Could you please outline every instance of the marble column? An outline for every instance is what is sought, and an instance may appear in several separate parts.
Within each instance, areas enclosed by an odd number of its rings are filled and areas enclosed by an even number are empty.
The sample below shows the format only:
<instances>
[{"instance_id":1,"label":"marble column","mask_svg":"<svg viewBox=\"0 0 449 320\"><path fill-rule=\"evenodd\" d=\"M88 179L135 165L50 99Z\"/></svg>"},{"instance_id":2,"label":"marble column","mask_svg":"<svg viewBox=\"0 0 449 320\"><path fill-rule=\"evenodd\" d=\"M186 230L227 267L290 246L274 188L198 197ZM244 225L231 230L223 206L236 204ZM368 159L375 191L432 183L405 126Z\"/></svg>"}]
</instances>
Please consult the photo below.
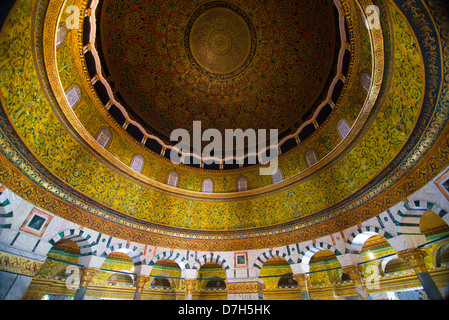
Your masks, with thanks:
<instances>
[{"instance_id":1,"label":"marble column","mask_svg":"<svg viewBox=\"0 0 449 320\"><path fill-rule=\"evenodd\" d=\"M136 289L135 291L134 300L141 300L142 295L145 284L149 281L150 277L150 276L141 275L137 275L135 281L135 285Z\"/></svg>"},{"instance_id":2,"label":"marble column","mask_svg":"<svg viewBox=\"0 0 449 320\"><path fill-rule=\"evenodd\" d=\"M308 291L308 287L307 283L308 279L308 275L304 273L299 273L301 274L295 274L291 277L298 283L298 287L300 288L301 292L302 300L310 300L310 297Z\"/></svg>"},{"instance_id":3,"label":"marble column","mask_svg":"<svg viewBox=\"0 0 449 320\"><path fill-rule=\"evenodd\" d=\"M353 283L356 292L360 300L369 300L368 295L362 282L361 278L360 267L357 265L349 265L351 266L346 266L342 267L344 273L348 274Z\"/></svg>"},{"instance_id":4,"label":"marble column","mask_svg":"<svg viewBox=\"0 0 449 320\"><path fill-rule=\"evenodd\" d=\"M79 269L81 278L80 279L80 283L79 287L76 292L74 298L74 300L83 300L89 284L92 279L99 269L94 268L90 267L84 267Z\"/></svg>"},{"instance_id":5,"label":"marble column","mask_svg":"<svg viewBox=\"0 0 449 320\"><path fill-rule=\"evenodd\" d=\"M192 300L194 286L196 281L196 279L192 279L188 278L186 279L184 279L185 287L185 300Z\"/></svg>"},{"instance_id":6,"label":"marble column","mask_svg":"<svg viewBox=\"0 0 449 320\"><path fill-rule=\"evenodd\" d=\"M427 254L425 249L411 248L398 252L398 258L406 260L410 266L414 270L426 293L430 300L443 300L442 296L438 288L427 270L424 262L424 258Z\"/></svg>"}]
</instances>

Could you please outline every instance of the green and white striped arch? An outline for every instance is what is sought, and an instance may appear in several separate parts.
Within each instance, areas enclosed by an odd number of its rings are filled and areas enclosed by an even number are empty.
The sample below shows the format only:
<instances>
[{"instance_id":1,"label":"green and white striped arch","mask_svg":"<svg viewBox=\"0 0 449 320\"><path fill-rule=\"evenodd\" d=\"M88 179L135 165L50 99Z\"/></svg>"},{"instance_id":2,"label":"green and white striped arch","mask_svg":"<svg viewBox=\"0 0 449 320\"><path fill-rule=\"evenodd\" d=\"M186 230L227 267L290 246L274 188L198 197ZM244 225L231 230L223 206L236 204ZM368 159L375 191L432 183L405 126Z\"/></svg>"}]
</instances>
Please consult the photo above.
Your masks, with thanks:
<instances>
[{"instance_id":1,"label":"green and white striped arch","mask_svg":"<svg viewBox=\"0 0 449 320\"><path fill-rule=\"evenodd\" d=\"M439 207L433 203L429 202L425 200L416 200L405 203L398 209L393 210L391 209L387 210L388 214L397 227L398 235L406 234L407 235L420 235L421 233L419 225L423 213L428 210L432 211L438 215L449 225L449 216L447 211Z\"/></svg>"},{"instance_id":2,"label":"green and white striped arch","mask_svg":"<svg viewBox=\"0 0 449 320\"><path fill-rule=\"evenodd\" d=\"M129 256L135 266L140 265L142 264L142 260L143 252L138 252L138 247L134 245L135 246L131 246L131 243L118 243L109 247L105 250L101 256L106 258L108 255L114 252L120 252L125 254Z\"/></svg>"},{"instance_id":3,"label":"green and white striped arch","mask_svg":"<svg viewBox=\"0 0 449 320\"><path fill-rule=\"evenodd\" d=\"M55 236L49 240L50 245L54 245L62 239L71 240L75 242L78 246L80 248L81 256L97 255L99 249L97 243L93 240L91 235L87 233L83 230L73 229L67 229L67 230L60 232Z\"/></svg>"},{"instance_id":4,"label":"green and white striped arch","mask_svg":"<svg viewBox=\"0 0 449 320\"><path fill-rule=\"evenodd\" d=\"M186 260L179 252L169 251L165 251L158 254L152 258L152 260L147 265L152 266L161 260L170 260L176 262L182 271L186 269L189 269L189 266ZM145 265L145 259L143 262L144 262Z\"/></svg>"},{"instance_id":5,"label":"green and white striped arch","mask_svg":"<svg viewBox=\"0 0 449 320\"><path fill-rule=\"evenodd\" d=\"M203 264L210 262L214 262L222 266L222 267L225 271L229 269L230 269L230 267L227 262L224 258L217 254L212 253L208 253L196 259L195 258L195 262L192 266L192 270L193 269L199 270Z\"/></svg>"},{"instance_id":6,"label":"green and white striped arch","mask_svg":"<svg viewBox=\"0 0 449 320\"><path fill-rule=\"evenodd\" d=\"M345 253L353 252L360 253L361 250L366 240L372 236L378 234L385 237L387 239L391 239L393 236L389 233L385 231L381 228L374 226L362 226L357 229L348 237L346 241L347 245Z\"/></svg>"},{"instance_id":7,"label":"green and white striped arch","mask_svg":"<svg viewBox=\"0 0 449 320\"><path fill-rule=\"evenodd\" d=\"M328 250L332 252L337 256L341 256L341 252L338 250L333 246L325 242L315 242L310 245L306 246L300 253L298 261L298 263L302 263L308 265L312 257L316 252L324 250Z\"/></svg>"},{"instance_id":8,"label":"green and white striped arch","mask_svg":"<svg viewBox=\"0 0 449 320\"><path fill-rule=\"evenodd\" d=\"M5 194L4 192L0 192L0 228L5 229L10 229L12 225L13 217L13 211L12 206L9 200Z\"/></svg>"}]
</instances>

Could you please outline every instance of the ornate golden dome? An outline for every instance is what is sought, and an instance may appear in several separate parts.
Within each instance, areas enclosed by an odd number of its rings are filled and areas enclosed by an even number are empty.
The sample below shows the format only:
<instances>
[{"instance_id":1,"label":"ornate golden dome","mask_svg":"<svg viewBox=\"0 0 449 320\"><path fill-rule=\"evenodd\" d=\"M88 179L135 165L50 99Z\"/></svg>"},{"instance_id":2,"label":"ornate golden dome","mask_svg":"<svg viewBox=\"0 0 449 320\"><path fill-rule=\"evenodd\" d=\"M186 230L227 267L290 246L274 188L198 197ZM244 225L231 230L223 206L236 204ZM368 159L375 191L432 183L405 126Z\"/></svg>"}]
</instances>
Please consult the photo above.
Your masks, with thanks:
<instances>
[{"instance_id":1,"label":"ornate golden dome","mask_svg":"<svg viewBox=\"0 0 449 320\"><path fill-rule=\"evenodd\" d=\"M434 32L435 46L425 46L400 9L388 2L380 2L380 28L366 28L364 7L372 1L216 1L137 1L72 1L65 3L49 0L36 3L35 10L16 23L11 23L1 48L5 52L1 67L2 110L0 137L2 156L1 182L33 204L75 223L118 238L170 248L186 248L190 250L237 250L274 247L317 238L363 222L403 200L436 176L447 164L447 109L437 101L447 93L443 69L438 33ZM194 119L204 121L203 128L277 128L281 132L279 164L282 179L259 175L258 166L237 167L227 170L211 170L174 164L167 158L168 142L163 139L174 128L191 124ZM67 10L75 2L82 13L79 28L69 29L70 14ZM202 182L213 182L213 193L202 192ZM236 189L240 178L246 178L247 191ZM167 176L177 173L176 186L167 184ZM209 48L214 62L201 52ZM16 36L33 30L31 38ZM23 74L23 83L10 76ZM238 34L228 33L229 29L239 29ZM210 22L213 27L200 30Z\"/></svg>"}]
</instances>

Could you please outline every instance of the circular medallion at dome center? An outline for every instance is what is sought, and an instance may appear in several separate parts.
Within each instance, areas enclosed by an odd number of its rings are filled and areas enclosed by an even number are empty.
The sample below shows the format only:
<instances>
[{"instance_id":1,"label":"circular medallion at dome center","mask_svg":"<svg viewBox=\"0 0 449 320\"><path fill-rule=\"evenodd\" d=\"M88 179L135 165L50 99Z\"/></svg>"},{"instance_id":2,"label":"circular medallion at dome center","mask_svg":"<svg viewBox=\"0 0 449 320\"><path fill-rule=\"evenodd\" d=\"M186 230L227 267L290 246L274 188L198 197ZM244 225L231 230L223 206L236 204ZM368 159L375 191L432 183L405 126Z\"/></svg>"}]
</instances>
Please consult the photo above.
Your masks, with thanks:
<instances>
[{"instance_id":1,"label":"circular medallion at dome center","mask_svg":"<svg viewBox=\"0 0 449 320\"><path fill-rule=\"evenodd\" d=\"M224 79L236 76L244 70L251 62L254 56L256 49L256 34L255 29L251 21L244 11L234 5L224 2L209 2L196 10L190 18L185 31L185 44L187 55L190 61L198 71L207 76L216 79Z\"/></svg>"}]
</instances>

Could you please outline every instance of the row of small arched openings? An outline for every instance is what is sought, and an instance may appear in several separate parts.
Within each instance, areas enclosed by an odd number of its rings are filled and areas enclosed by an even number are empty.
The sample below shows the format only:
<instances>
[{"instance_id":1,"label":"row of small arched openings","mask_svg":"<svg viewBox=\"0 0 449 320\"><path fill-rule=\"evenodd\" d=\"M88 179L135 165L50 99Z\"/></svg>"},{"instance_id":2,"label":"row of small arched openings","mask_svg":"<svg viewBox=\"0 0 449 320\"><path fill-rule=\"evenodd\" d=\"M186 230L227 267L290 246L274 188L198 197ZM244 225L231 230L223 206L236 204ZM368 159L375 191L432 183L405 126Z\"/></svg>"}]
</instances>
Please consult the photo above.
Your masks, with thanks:
<instances>
[{"instance_id":1,"label":"row of small arched openings","mask_svg":"<svg viewBox=\"0 0 449 320\"><path fill-rule=\"evenodd\" d=\"M390 256L378 259L377 267L381 276L394 273L410 270L408 264L394 256ZM202 279L202 288L207 291L210 290L220 290L226 288L226 276L225 271L222 265L216 263L217 268L223 268L223 278L218 278ZM444 264L449 264L449 243L446 242L441 244L434 256L433 264L438 267ZM150 288L169 290L173 290L176 286L173 279L159 275L152 278ZM124 275L120 273L114 273L106 280L110 284L117 283L133 284L133 275ZM279 288L297 287L297 284L290 274L280 275L278 285ZM329 251L329 259L333 259L337 260L335 251L329 250L328 246L324 245L315 250L311 250L313 254L308 258L308 265L314 264L313 256L319 251ZM287 261L288 257L284 255L270 253L267 260L263 262L262 266L273 258L283 259L288 264L292 263ZM153 265L155 266L167 260L173 266L181 271L181 269L177 261L169 259L160 259ZM350 281L349 276L342 272L341 275L341 282ZM267 258L266 251L259 256ZM117 252L112 252L108 255L113 255ZM66 242L70 240L61 239ZM133 262L130 257L129 262ZM200 271L203 266L201 264Z\"/></svg>"},{"instance_id":2,"label":"row of small arched openings","mask_svg":"<svg viewBox=\"0 0 449 320\"><path fill-rule=\"evenodd\" d=\"M96 138L97 142L104 148L107 148L112 137L111 132L106 128L102 128L99 132ZM144 159L141 155L137 154L132 157L130 168L140 174L144 165ZM305 154L305 159L308 167L312 166L319 161L316 151L313 149L309 149ZM166 184L173 187L178 187L179 175L175 170L168 173L166 180ZM345 119L341 119L338 124L337 129L343 139L350 131L350 127L348 123ZM207 193L213 193L214 187L214 181L210 178L205 178L202 182L202 192ZM239 192L248 190L249 186L247 177L242 176L237 181L237 191ZM278 167L273 170L271 175L273 184L283 181L283 175L281 169Z\"/></svg>"},{"instance_id":3,"label":"row of small arched openings","mask_svg":"<svg viewBox=\"0 0 449 320\"><path fill-rule=\"evenodd\" d=\"M268 251L262 252L256 260L254 266L260 269L266 261L277 256L286 259L290 264L295 263L302 263L309 264L311 259L318 251L329 250L336 255L342 255L339 251L329 244L321 242L315 243L304 248L302 252L298 252L300 258L296 262L289 256L284 253L276 251ZM356 230L346 242L347 248L350 252L356 252L361 253L363 247L368 239L374 236L379 236L386 241L392 236L387 232L377 227L364 226ZM98 249L96 244L91 242L92 239L88 233L85 234L83 230L76 230L70 229L59 233L50 240L50 244L54 245L62 239L69 239L74 241L77 245L81 245L81 253L84 255L97 254ZM418 228L423 232L422 226L429 225L436 226L438 230L448 229L448 224L443 218L447 213L432 204L427 203L427 206L431 205L433 208L425 212L421 216ZM130 248L125 250L123 246L119 244L109 248L104 254L105 258L109 254L118 250L124 252L131 257L134 264L148 264L144 259L142 262L142 254L135 252ZM163 259L169 259L174 261L179 265L179 259L182 260L180 265L182 269L191 268L185 264L187 261L178 254L171 252L163 252L157 256L151 261L150 266ZM211 253L204 256L191 267L198 269L206 262L218 261L222 264L225 263L220 257ZM445 249L439 253L433 258L435 265L439 265L441 261L445 261L447 254L443 255L443 251L449 246L449 243L444 242L441 247ZM225 268L230 268L227 264ZM289 249L294 251L294 248Z\"/></svg>"},{"instance_id":4,"label":"row of small arched openings","mask_svg":"<svg viewBox=\"0 0 449 320\"><path fill-rule=\"evenodd\" d=\"M71 109L81 100L81 91L78 86L74 85L66 91L66 97ZM102 147L106 148L112 136L109 130L103 127L98 134L96 139ZM130 168L139 173L142 171L144 164L144 158L140 155L137 154L133 156L130 166ZM351 128L346 119L343 118L338 121L337 130L342 139L346 137ZM368 95L371 85L371 76L368 72L363 72L360 77L360 86ZM317 163L319 159L315 150L310 148L305 154L305 160L308 167L310 167ZM58 26L56 41L56 49L64 43L67 33L66 27L62 24ZM207 178L202 181L202 192L209 193L213 193L213 179ZM172 186L177 187L179 179L179 174L173 171L168 174L167 179L167 184ZM248 179L245 177L240 177L237 182L237 191L244 191L248 190ZM282 181L283 179L282 173L280 167L272 171L272 183L274 184Z\"/></svg>"}]
</instances>

